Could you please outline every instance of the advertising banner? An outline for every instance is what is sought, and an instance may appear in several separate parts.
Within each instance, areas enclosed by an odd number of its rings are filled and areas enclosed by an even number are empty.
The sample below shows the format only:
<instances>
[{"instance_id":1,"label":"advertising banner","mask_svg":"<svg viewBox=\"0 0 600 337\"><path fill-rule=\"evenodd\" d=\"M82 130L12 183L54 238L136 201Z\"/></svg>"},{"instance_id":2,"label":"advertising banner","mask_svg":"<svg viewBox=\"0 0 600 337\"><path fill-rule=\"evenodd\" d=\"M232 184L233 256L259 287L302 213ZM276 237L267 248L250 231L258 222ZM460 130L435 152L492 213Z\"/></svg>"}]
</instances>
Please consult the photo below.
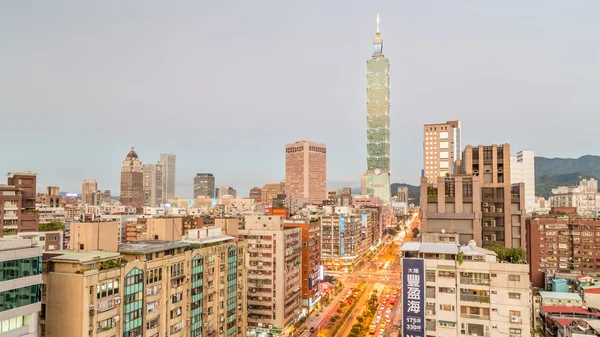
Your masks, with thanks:
<instances>
[{"instance_id":1,"label":"advertising banner","mask_svg":"<svg viewBox=\"0 0 600 337\"><path fill-rule=\"evenodd\" d=\"M425 319L424 315L425 311L425 294L424 259L408 258L402 258L402 337L421 337L425 336Z\"/></svg>"}]
</instances>

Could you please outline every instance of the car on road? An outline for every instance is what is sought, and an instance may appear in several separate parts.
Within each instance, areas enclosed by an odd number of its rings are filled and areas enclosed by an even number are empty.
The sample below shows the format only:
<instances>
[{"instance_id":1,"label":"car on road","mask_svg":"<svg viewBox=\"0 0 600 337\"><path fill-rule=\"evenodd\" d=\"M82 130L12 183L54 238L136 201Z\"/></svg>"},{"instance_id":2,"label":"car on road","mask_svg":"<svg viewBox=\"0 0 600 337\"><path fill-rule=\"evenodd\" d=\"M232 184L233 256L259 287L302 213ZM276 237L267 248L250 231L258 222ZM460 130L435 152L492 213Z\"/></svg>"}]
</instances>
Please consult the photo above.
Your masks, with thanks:
<instances>
[{"instance_id":1,"label":"car on road","mask_svg":"<svg viewBox=\"0 0 600 337\"><path fill-rule=\"evenodd\" d=\"M391 317L387 316L389 317L386 317L386 321L387 323L391 323Z\"/></svg>"},{"instance_id":2,"label":"car on road","mask_svg":"<svg viewBox=\"0 0 600 337\"><path fill-rule=\"evenodd\" d=\"M309 331L311 332L315 332L316 328L313 326L314 327L310 327Z\"/></svg>"}]
</instances>

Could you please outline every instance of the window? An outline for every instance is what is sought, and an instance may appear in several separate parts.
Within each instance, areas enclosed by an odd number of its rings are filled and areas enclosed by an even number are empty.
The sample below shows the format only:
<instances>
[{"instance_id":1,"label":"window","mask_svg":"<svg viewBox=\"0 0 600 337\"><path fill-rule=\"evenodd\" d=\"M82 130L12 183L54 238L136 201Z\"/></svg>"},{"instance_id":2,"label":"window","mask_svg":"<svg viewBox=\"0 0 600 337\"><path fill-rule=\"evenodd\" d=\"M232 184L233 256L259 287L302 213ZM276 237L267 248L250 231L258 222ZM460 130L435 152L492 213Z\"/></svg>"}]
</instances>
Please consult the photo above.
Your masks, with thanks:
<instances>
[{"instance_id":1,"label":"window","mask_svg":"<svg viewBox=\"0 0 600 337\"><path fill-rule=\"evenodd\" d=\"M439 292L442 293L454 294L455 292L455 288L445 287L439 287Z\"/></svg>"},{"instance_id":2,"label":"window","mask_svg":"<svg viewBox=\"0 0 600 337\"><path fill-rule=\"evenodd\" d=\"M517 328L510 328L509 330L510 334L521 334L522 330Z\"/></svg>"},{"instance_id":3,"label":"window","mask_svg":"<svg viewBox=\"0 0 600 337\"><path fill-rule=\"evenodd\" d=\"M518 275L509 275L509 281L520 281L520 276Z\"/></svg>"},{"instance_id":4,"label":"window","mask_svg":"<svg viewBox=\"0 0 600 337\"><path fill-rule=\"evenodd\" d=\"M100 322L97 323L97 331L99 332L108 330L112 328L116 325L114 320L111 318L100 321Z\"/></svg>"},{"instance_id":5,"label":"window","mask_svg":"<svg viewBox=\"0 0 600 337\"><path fill-rule=\"evenodd\" d=\"M455 306L447 304L440 304L439 307L440 310L445 311L455 311Z\"/></svg>"},{"instance_id":6,"label":"window","mask_svg":"<svg viewBox=\"0 0 600 337\"><path fill-rule=\"evenodd\" d=\"M520 299L522 294L518 293L509 292L509 298L512 299Z\"/></svg>"},{"instance_id":7,"label":"window","mask_svg":"<svg viewBox=\"0 0 600 337\"><path fill-rule=\"evenodd\" d=\"M511 316L521 317L521 313L520 311L510 310L509 312L509 316L513 317Z\"/></svg>"},{"instance_id":8,"label":"window","mask_svg":"<svg viewBox=\"0 0 600 337\"><path fill-rule=\"evenodd\" d=\"M455 272L453 271L439 271L438 274L439 277L451 278L455 278L456 276Z\"/></svg>"}]
</instances>

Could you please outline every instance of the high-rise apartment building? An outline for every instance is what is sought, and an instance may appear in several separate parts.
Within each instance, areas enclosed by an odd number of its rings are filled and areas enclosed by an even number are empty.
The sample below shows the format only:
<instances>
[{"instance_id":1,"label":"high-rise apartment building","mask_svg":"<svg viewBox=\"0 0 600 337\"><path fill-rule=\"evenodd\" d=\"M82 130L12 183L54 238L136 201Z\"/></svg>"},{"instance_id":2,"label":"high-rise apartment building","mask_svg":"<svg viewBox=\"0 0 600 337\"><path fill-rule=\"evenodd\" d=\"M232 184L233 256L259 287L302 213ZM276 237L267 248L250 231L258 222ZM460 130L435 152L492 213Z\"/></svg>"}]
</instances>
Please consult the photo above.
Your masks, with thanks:
<instances>
[{"instance_id":1,"label":"high-rise apartment building","mask_svg":"<svg viewBox=\"0 0 600 337\"><path fill-rule=\"evenodd\" d=\"M254 200L256 201L260 201L262 197L262 191L260 187L256 187L256 186L252 188L249 193L249 198Z\"/></svg>"},{"instance_id":2,"label":"high-rise apartment building","mask_svg":"<svg viewBox=\"0 0 600 337\"><path fill-rule=\"evenodd\" d=\"M46 189L46 193L45 204L51 207L61 207L62 205L62 197L60 196L59 187L57 186L47 186Z\"/></svg>"},{"instance_id":3,"label":"high-rise apartment building","mask_svg":"<svg viewBox=\"0 0 600 337\"><path fill-rule=\"evenodd\" d=\"M302 281L302 306L310 312L321 298L321 294L319 290L319 283L321 280L321 276L319 273L319 268L321 263L320 222L308 219L289 219L284 221L285 228L300 228L302 240L302 260L300 272Z\"/></svg>"},{"instance_id":4,"label":"high-rise apartment building","mask_svg":"<svg viewBox=\"0 0 600 337\"><path fill-rule=\"evenodd\" d=\"M92 194L95 193L98 189L97 181L92 179L85 179L82 183L82 190L81 197L82 203L88 205L92 205L94 204L92 200Z\"/></svg>"},{"instance_id":5,"label":"high-rise apartment building","mask_svg":"<svg viewBox=\"0 0 600 337\"><path fill-rule=\"evenodd\" d=\"M525 207L527 212L529 213L536 209L535 194L535 160L534 151L530 150L523 150L518 152L517 151L517 156L511 157L511 168L510 166L511 183L523 182L525 190Z\"/></svg>"},{"instance_id":6,"label":"high-rise apartment building","mask_svg":"<svg viewBox=\"0 0 600 337\"><path fill-rule=\"evenodd\" d=\"M283 218L279 216L245 216L242 229L238 231L238 238L247 242L249 255L248 256L247 300L248 306L248 332L257 335L283 336L288 335L287 330L299 315L301 311L301 295L302 285L300 277L301 251L301 228L284 228Z\"/></svg>"},{"instance_id":7,"label":"high-rise apartment building","mask_svg":"<svg viewBox=\"0 0 600 337\"><path fill-rule=\"evenodd\" d=\"M351 271L355 269L359 261L361 261L366 252L365 245L363 245L362 224L362 216L350 214L340 215L320 215L321 227L321 256L322 262L327 270L340 271Z\"/></svg>"},{"instance_id":8,"label":"high-rise apartment building","mask_svg":"<svg viewBox=\"0 0 600 337\"><path fill-rule=\"evenodd\" d=\"M268 205L272 205L273 199L277 198L278 195L286 193L285 192L285 182L279 182L281 183L271 184L265 184L261 190L262 198L261 196L262 202L263 204Z\"/></svg>"},{"instance_id":9,"label":"high-rise apartment building","mask_svg":"<svg viewBox=\"0 0 600 337\"><path fill-rule=\"evenodd\" d=\"M286 184L286 194L298 197L307 198L311 204L320 204L327 199L326 180L326 145L307 141L298 141L294 143L286 145L286 176L285 180Z\"/></svg>"},{"instance_id":10,"label":"high-rise apartment building","mask_svg":"<svg viewBox=\"0 0 600 337\"><path fill-rule=\"evenodd\" d=\"M511 170L510 147L509 143L504 145L479 146L475 147L468 145L464 149L462 164L463 173L477 177L481 188L483 240L483 247L490 247L496 244L511 248L520 247L526 249L525 209L524 188L524 183L511 184Z\"/></svg>"},{"instance_id":11,"label":"high-rise apartment building","mask_svg":"<svg viewBox=\"0 0 600 337\"><path fill-rule=\"evenodd\" d=\"M414 306L405 305L402 314L406 328L405 333L412 334L411 328L421 332L427 336L458 336L521 337L530 336L531 318L530 289L528 265L500 261L494 252L478 247L473 240L467 245L458 245L456 235L437 233L422 233L422 242L405 242L400 249L403 259L403 298L410 298ZM420 321L415 324L409 322Z\"/></svg>"},{"instance_id":12,"label":"high-rise apartment building","mask_svg":"<svg viewBox=\"0 0 600 337\"><path fill-rule=\"evenodd\" d=\"M42 308L41 298L42 270L42 248L34 245L30 239L0 239L0 336L21 337L38 337L38 318Z\"/></svg>"},{"instance_id":13,"label":"high-rise apartment building","mask_svg":"<svg viewBox=\"0 0 600 337\"><path fill-rule=\"evenodd\" d=\"M198 198L198 197L202 196L210 198L215 198L215 176L211 173L197 173L194 179L194 198Z\"/></svg>"},{"instance_id":14,"label":"high-rise apartment building","mask_svg":"<svg viewBox=\"0 0 600 337\"><path fill-rule=\"evenodd\" d=\"M424 176L430 181L436 181L437 177L443 177L449 174L459 173L460 169L457 164L461 159L461 122L457 120L439 124L424 124L423 137L423 162Z\"/></svg>"},{"instance_id":15,"label":"high-rise apartment building","mask_svg":"<svg viewBox=\"0 0 600 337\"><path fill-rule=\"evenodd\" d=\"M132 146L130 153L127 154L126 158L123 162L121 169L120 198L121 204L129 206L139 207L143 206L143 166Z\"/></svg>"},{"instance_id":16,"label":"high-rise apartment building","mask_svg":"<svg viewBox=\"0 0 600 337\"><path fill-rule=\"evenodd\" d=\"M28 172L10 172L8 180L8 185L0 185L0 228L3 232L0 232L0 237L5 233L12 234L16 234L20 232L34 232L39 230L39 215L36 209L36 174Z\"/></svg>"},{"instance_id":17,"label":"high-rise apartment building","mask_svg":"<svg viewBox=\"0 0 600 337\"><path fill-rule=\"evenodd\" d=\"M367 61L367 151L366 194L378 197L383 201L385 205L390 205L391 201L390 170L390 132L389 128L390 120L389 112L390 108L389 99L389 83L390 79L389 72L389 61L383 54L383 41L379 28L379 16L377 16L377 29L373 44L374 51L371 59Z\"/></svg>"},{"instance_id":18,"label":"high-rise apartment building","mask_svg":"<svg viewBox=\"0 0 600 337\"><path fill-rule=\"evenodd\" d=\"M160 154L160 158L159 163L162 167L163 172L162 177L162 189L164 196L165 201L175 199L176 187L176 156L172 154Z\"/></svg>"},{"instance_id":19,"label":"high-rise apartment building","mask_svg":"<svg viewBox=\"0 0 600 337\"><path fill-rule=\"evenodd\" d=\"M406 186L399 186L397 190L397 197L399 202L409 203L408 202L408 187Z\"/></svg>"},{"instance_id":20,"label":"high-rise apartment building","mask_svg":"<svg viewBox=\"0 0 600 337\"><path fill-rule=\"evenodd\" d=\"M143 190L144 206L158 206L166 201L163 195L163 166L160 164L143 164Z\"/></svg>"}]
</instances>

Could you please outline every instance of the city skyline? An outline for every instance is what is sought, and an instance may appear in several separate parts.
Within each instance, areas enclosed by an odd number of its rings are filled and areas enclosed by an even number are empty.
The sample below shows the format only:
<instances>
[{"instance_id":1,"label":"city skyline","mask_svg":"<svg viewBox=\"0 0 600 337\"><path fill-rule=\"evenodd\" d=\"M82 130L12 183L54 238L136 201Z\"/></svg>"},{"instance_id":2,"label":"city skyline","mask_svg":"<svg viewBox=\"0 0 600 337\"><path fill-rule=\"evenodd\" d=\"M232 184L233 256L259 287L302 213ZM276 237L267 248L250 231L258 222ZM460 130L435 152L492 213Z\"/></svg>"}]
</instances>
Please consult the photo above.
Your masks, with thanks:
<instances>
[{"instance_id":1,"label":"city skyline","mask_svg":"<svg viewBox=\"0 0 600 337\"><path fill-rule=\"evenodd\" d=\"M90 178L117 196L119 189L119 166L125 150L133 145L144 163L154 162L161 152L178 155L177 188L181 197L191 196L195 172L212 172L219 178L218 185L234 186L244 197L251 187L284 179L286 162L279 148L296 139L312 139L329 147L328 189L345 186L360 187L360 175L364 170L364 101L366 45L372 38L374 16L381 13L386 35L386 56L393 60L392 107L397 119L390 124L392 181L417 185L422 163L422 125L456 119L462 122L464 144L510 142L514 150L531 148L540 156L577 157L597 151L585 139L594 129L594 113L600 106L595 98L600 74L594 32L600 29L592 14L600 11L600 3L561 4L550 0L544 7L520 3L455 5L439 2L436 7L423 4L365 4L357 1L355 6L322 5L319 10L300 4L266 6L258 12L245 2L233 10L189 4L171 9L171 16L164 16L164 6L150 2L143 13L137 12L137 6L124 4L118 14L106 3L71 7L61 3L31 5L22 3L5 4L0 12L0 23L7 45L0 86L6 97L0 103L6 125L16 125L23 115L68 140L70 152L78 152L79 160L62 166L64 147L45 149L34 139L43 131L39 126L6 129L6 136L22 139L18 147L3 149L0 170L37 172L40 186L59 185L62 191L77 192L83 179ZM571 143L532 131L530 124L545 130L556 124L555 115L590 121L581 125L562 125L563 132L572 134ZM187 120L202 119L202 123L182 123L171 135L160 120L170 112ZM268 127L263 120L289 125L296 116L320 121L280 129ZM121 122L131 126L127 133L115 135L108 132ZM258 99L267 87L273 90L268 103ZM495 115L499 116L493 128L480 127ZM336 128L345 130L343 138L329 131ZM216 53L205 53L206 45L220 50ZM222 28L219 34L209 33L216 25ZM312 45L312 52L305 52L305 45ZM512 128L509 137L504 136L506 128ZM265 55L281 55L275 60ZM204 134L199 144L197 134Z\"/></svg>"}]
</instances>

